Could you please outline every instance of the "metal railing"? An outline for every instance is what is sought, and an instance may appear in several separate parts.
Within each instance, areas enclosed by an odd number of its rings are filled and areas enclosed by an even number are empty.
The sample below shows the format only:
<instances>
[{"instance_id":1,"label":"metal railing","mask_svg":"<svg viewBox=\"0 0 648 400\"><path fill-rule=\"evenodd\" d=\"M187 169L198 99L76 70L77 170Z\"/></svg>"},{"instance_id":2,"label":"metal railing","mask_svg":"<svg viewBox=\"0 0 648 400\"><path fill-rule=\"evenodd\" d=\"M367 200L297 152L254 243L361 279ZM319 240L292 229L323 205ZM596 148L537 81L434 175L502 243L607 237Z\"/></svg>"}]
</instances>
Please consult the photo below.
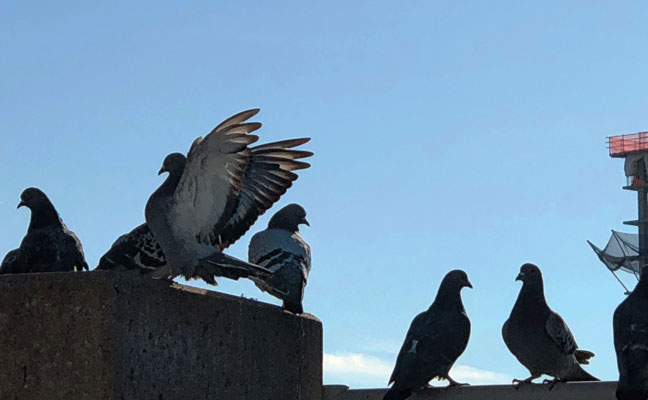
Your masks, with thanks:
<instances>
[{"instance_id":1,"label":"metal railing","mask_svg":"<svg viewBox=\"0 0 648 400\"><path fill-rule=\"evenodd\" d=\"M648 151L648 131L644 132L640 132L632 134L609 136L607 141L610 157L625 157L626 154L635 152Z\"/></svg>"}]
</instances>

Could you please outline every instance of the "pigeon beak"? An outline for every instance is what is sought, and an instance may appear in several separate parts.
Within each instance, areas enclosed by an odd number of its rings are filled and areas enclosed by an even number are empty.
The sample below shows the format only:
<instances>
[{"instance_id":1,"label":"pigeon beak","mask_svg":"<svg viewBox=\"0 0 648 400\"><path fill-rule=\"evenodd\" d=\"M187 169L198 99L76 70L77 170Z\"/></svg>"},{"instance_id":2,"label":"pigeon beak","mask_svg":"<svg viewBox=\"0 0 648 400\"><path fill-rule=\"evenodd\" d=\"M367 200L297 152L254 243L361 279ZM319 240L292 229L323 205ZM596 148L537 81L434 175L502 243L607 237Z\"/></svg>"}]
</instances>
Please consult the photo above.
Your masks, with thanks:
<instances>
[{"instance_id":1,"label":"pigeon beak","mask_svg":"<svg viewBox=\"0 0 648 400\"><path fill-rule=\"evenodd\" d=\"M158 170L158 175L160 175L165 172L167 171L165 169L163 165L159 171Z\"/></svg>"},{"instance_id":2,"label":"pigeon beak","mask_svg":"<svg viewBox=\"0 0 648 400\"><path fill-rule=\"evenodd\" d=\"M301 223L306 225L310 227L310 225L306 218L303 218L301 222Z\"/></svg>"},{"instance_id":3,"label":"pigeon beak","mask_svg":"<svg viewBox=\"0 0 648 400\"><path fill-rule=\"evenodd\" d=\"M473 289L473 287L471 283L467 280L466 281L465 286L470 288Z\"/></svg>"},{"instance_id":4,"label":"pigeon beak","mask_svg":"<svg viewBox=\"0 0 648 400\"><path fill-rule=\"evenodd\" d=\"M25 202L21 200L18 204L17 207L18 210L20 208L27 205L26 204Z\"/></svg>"},{"instance_id":5,"label":"pigeon beak","mask_svg":"<svg viewBox=\"0 0 648 400\"><path fill-rule=\"evenodd\" d=\"M525 275L523 272L520 272L517 276L515 280L517 281L520 280L518 281L523 281L523 279Z\"/></svg>"}]
</instances>

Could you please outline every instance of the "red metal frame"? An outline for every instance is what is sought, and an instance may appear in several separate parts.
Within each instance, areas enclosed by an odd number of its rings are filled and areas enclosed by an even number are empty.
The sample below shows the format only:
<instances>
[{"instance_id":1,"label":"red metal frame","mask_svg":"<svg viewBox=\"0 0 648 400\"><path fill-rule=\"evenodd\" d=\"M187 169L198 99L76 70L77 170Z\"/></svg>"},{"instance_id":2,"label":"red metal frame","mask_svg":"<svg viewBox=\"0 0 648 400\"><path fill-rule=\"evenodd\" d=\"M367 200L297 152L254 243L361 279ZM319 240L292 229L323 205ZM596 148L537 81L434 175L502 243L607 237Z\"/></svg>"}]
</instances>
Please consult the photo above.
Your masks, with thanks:
<instances>
[{"instance_id":1,"label":"red metal frame","mask_svg":"<svg viewBox=\"0 0 648 400\"><path fill-rule=\"evenodd\" d=\"M648 131L644 132L640 132L632 134L621 135L608 137L608 143L609 153L611 157L625 157L628 153L641 152L648 152Z\"/></svg>"}]
</instances>

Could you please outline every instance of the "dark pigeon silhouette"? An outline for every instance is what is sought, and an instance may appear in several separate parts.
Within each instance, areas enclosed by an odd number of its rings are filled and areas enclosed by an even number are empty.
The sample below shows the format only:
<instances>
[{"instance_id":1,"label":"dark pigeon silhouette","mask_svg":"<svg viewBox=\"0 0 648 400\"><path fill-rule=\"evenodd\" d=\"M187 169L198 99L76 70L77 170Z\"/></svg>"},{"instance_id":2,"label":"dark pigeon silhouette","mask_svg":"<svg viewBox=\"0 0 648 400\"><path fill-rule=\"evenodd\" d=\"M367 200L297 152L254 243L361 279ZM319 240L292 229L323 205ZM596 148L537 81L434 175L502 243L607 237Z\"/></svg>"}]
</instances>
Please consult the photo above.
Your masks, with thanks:
<instances>
[{"instance_id":1,"label":"dark pigeon silhouette","mask_svg":"<svg viewBox=\"0 0 648 400\"><path fill-rule=\"evenodd\" d=\"M186 157L178 152L167 156L160 171L170 173L164 183L150 196L145 209L146 222L163 251L168 264L154 273L155 278L172 278L181 274L188 279L199 277L211 284L216 284L214 277L221 276L233 279L251 276L262 276L270 273L267 269L226 255L222 251L243 235L260 215L279 199L297 177L292 171L307 168L311 165L297 160L311 156L311 152L291 149L306 142L309 138L303 138L269 143L252 148L248 146L258 140L258 136L250 134L260 128L260 122L245 122L257 113L258 108L236 114L220 124L205 137L196 139Z\"/></svg>"},{"instance_id":2,"label":"dark pigeon silhouette","mask_svg":"<svg viewBox=\"0 0 648 400\"><path fill-rule=\"evenodd\" d=\"M138 226L128 233L121 236L116 240L108 251L101 257L96 270L139 270L143 272L152 272L162 267L166 266L166 259L162 250L148 227L146 223Z\"/></svg>"},{"instance_id":3,"label":"dark pigeon silhouette","mask_svg":"<svg viewBox=\"0 0 648 400\"><path fill-rule=\"evenodd\" d=\"M42 191L36 188L27 188L22 193L18 208L25 206L31 210L31 218L27 233L23 239L19 248L8 253L3 262L0 273L22 273L76 271L88 270L88 266L84 258L81 243L75 234L66 227L50 200Z\"/></svg>"},{"instance_id":4,"label":"dark pigeon silhouette","mask_svg":"<svg viewBox=\"0 0 648 400\"><path fill-rule=\"evenodd\" d=\"M267 277L250 277L260 289L283 301L283 308L296 314L303 313L302 303L304 292L311 266L311 255L310 246L304 241L299 232L298 225L303 224L309 225L305 211L299 204L289 204L281 209L270 219L267 229L256 233L251 239L248 250L248 261L268 269L273 273Z\"/></svg>"},{"instance_id":5,"label":"dark pigeon silhouette","mask_svg":"<svg viewBox=\"0 0 648 400\"><path fill-rule=\"evenodd\" d=\"M639 281L634 290L619 304L614 313L613 321L614 343L617 359L619 374L616 396L618 400L648 400L648 269L644 267Z\"/></svg>"},{"instance_id":6,"label":"dark pigeon silhouette","mask_svg":"<svg viewBox=\"0 0 648 400\"><path fill-rule=\"evenodd\" d=\"M467 316L461 299L460 292L463 287L472 287L465 272L461 270L453 270L446 275L441 283L436 298L428 310L417 315L412 322L397 358L395 367L389 381L393 385L384 397L384 400L401 400L407 398L413 393L427 386L429 381L434 378L447 379L450 386L466 385L453 380L449 375L449 371L454 363L466 348L470 334L470 322Z\"/></svg>"},{"instance_id":7,"label":"dark pigeon silhouette","mask_svg":"<svg viewBox=\"0 0 648 400\"><path fill-rule=\"evenodd\" d=\"M504 341L511 352L529 371L531 376L523 380L514 379L513 383L528 383L544 374L554 377L556 379L547 382L551 383L550 389L556 382L583 381L597 381L599 380L581 368L580 364L589 364L588 360L594 357L594 353L584 350L579 350L572 333L562 318L548 306L545 298L542 275L540 270L536 265L526 263L522 266L516 280L521 280L523 284L510 316L503 326L502 331Z\"/></svg>"}]
</instances>

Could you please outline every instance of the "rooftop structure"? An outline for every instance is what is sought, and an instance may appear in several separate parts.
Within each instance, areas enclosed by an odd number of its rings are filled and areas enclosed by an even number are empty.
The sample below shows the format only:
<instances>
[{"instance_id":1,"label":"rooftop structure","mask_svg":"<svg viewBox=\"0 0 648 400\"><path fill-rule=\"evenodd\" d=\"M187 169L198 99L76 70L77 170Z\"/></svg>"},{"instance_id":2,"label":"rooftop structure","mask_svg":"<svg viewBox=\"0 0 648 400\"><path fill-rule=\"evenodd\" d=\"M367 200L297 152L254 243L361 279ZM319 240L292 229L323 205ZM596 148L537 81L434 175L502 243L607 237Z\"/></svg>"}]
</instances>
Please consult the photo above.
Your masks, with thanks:
<instances>
[{"instance_id":1,"label":"rooftop structure","mask_svg":"<svg viewBox=\"0 0 648 400\"><path fill-rule=\"evenodd\" d=\"M619 269L633 273L638 279L648 260L648 167L648 132L638 132L638 133L608 137L608 143L609 153L612 158L625 158L624 171L628 182L623 189L637 192L638 216L637 220L624 221L624 224L638 227L638 234L626 233L612 231L612 236L603 250L588 241L600 259L624 287L627 294L629 291L616 274Z\"/></svg>"},{"instance_id":2,"label":"rooftop structure","mask_svg":"<svg viewBox=\"0 0 648 400\"><path fill-rule=\"evenodd\" d=\"M275 306L252 300L152 279L137 272L92 271L82 272L0 275L0 374L0 399L41 400L47 399L132 400L242 399L251 400L321 400L322 372L322 325L318 319L308 314L295 315Z\"/></svg>"},{"instance_id":3,"label":"rooftop structure","mask_svg":"<svg viewBox=\"0 0 648 400\"><path fill-rule=\"evenodd\" d=\"M295 315L275 306L252 300L151 279L138 273L80 272L0 275L0 366L0 399L40 400L47 399L102 400L176 400L199 399L256 400L382 400L387 389L350 389L343 385L322 385L322 323L310 314ZM518 387L503 385L428 388L412 396L410 400L529 400L600 400L613 398L616 382L558 383L551 391L544 383Z\"/></svg>"},{"instance_id":4,"label":"rooftop structure","mask_svg":"<svg viewBox=\"0 0 648 400\"><path fill-rule=\"evenodd\" d=\"M648 152L648 132L639 132L631 134L612 136L608 137L608 145L610 156L618 158L625 158L627 155L639 152Z\"/></svg>"}]
</instances>

